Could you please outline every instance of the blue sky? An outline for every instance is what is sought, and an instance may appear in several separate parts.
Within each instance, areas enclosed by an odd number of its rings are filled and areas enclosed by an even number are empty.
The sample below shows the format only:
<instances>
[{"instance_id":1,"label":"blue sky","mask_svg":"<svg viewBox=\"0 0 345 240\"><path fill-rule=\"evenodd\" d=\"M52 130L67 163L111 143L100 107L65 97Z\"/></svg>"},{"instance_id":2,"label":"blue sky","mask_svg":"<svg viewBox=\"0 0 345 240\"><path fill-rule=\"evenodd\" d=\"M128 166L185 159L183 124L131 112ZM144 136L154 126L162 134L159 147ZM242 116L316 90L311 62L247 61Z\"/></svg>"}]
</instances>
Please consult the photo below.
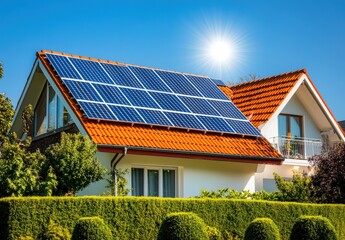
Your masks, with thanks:
<instances>
[{"instance_id":1,"label":"blue sky","mask_svg":"<svg viewBox=\"0 0 345 240\"><path fill-rule=\"evenodd\" d=\"M119 1L78 1L74 0L66 1L28 1L0 0L0 60L4 66L4 77L0 81L0 92L6 94L16 105L35 59L35 52L45 49L98 58L166 69L199 74L234 82L238 81L241 77L253 74L265 77L303 68L307 68L309 74L324 99L338 120L345 120L344 98L345 80L344 74L345 66L345 2L340 0L324 1L295 0L285 1L273 0L269 1L239 0L210 0L182 1L178 0L142 1L125 0ZM221 34L231 40L236 54L227 65L223 65L221 71L205 57L206 43L217 34Z\"/></svg>"}]
</instances>

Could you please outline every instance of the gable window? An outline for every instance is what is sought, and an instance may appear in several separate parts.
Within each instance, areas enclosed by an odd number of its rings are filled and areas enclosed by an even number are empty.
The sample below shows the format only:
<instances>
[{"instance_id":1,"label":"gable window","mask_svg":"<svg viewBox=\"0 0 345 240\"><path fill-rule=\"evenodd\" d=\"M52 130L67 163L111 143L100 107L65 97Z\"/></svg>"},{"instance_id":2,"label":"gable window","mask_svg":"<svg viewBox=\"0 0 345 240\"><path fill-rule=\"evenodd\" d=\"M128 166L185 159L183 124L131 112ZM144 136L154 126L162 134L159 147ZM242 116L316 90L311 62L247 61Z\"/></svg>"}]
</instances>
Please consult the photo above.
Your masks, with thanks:
<instances>
[{"instance_id":1,"label":"gable window","mask_svg":"<svg viewBox=\"0 0 345 240\"><path fill-rule=\"evenodd\" d=\"M52 86L47 83L42 92L34 112L34 132L35 136L40 135L64 126L72 122L71 118L66 109L63 105L61 101L53 89Z\"/></svg>"},{"instance_id":2,"label":"gable window","mask_svg":"<svg viewBox=\"0 0 345 240\"><path fill-rule=\"evenodd\" d=\"M155 167L134 167L131 171L132 192L132 196L149 196L172 197L177 197L177 168Z\"/></svg>"},{"instance_id":3,"label":"gable window","mask_svg":"<svg viewBox=\"0 0 345 240\"><path fill-rule=\"evenodd\" d=\"M303 137L302 124L302 116L290 115L285 114L281 114L278 118L279 133L279 137L297 138L301 138Z\"/></svg>"},{"instance_id":4,"label":"gable window","mask_svg":"<svg viewBox=\"0 0 345 240\"><path fill-rule=\"evenodd\" d=\"M292 158L304 158L305 146L305 142L303 139L302 116L291 115L285 114L281 114L278 118L278 125L279 143L279 147L280 151L285 157Z\"/></svg>"}]
</instances>

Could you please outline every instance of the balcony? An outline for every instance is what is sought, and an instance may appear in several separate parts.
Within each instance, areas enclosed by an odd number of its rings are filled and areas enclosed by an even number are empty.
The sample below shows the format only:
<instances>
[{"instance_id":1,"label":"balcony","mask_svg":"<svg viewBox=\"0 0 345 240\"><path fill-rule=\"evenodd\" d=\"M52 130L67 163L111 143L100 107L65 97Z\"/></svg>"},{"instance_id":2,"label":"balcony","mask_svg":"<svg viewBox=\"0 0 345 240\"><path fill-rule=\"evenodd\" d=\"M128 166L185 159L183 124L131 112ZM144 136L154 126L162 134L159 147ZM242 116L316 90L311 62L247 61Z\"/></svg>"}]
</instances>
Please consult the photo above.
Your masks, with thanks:
<instances>
[{"instance_id":1,"label":"balcony","mask_svg":"<svg viewBox=\"0 0 345 240\"><path fill-rule=\"evenodd\" d=\"M286 136L281 136L283 137L276 137L272 138L272 144L279 152L284 158L289 159L294 159L307 160L312 157L321 153L323 148L323 143L321 139L296 138L290 138Z\"/></svg>"}]
</instances>

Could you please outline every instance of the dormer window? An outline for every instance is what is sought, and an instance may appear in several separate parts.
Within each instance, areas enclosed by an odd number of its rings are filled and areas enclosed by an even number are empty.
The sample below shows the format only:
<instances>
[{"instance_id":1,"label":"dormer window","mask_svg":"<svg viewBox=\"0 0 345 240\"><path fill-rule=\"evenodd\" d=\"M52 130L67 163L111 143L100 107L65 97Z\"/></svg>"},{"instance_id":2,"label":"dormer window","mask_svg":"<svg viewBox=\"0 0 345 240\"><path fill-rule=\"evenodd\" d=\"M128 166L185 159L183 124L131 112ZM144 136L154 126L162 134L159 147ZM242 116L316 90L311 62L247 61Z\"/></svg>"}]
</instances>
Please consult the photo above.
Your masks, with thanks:
<instances>
[{"instance_id":1,"label":"dormer window","mask_svg":"<svg viewBox=\"0 0 345 240\"><path fill-rule=\"evenodd\" d=\"M57 95L51 85L48 82L44 87L35 109L34 116L34 134L35 136L52 131L67 125L72 122L71 118L67 111L62 102Z\"/></svg>"}]
</instances>

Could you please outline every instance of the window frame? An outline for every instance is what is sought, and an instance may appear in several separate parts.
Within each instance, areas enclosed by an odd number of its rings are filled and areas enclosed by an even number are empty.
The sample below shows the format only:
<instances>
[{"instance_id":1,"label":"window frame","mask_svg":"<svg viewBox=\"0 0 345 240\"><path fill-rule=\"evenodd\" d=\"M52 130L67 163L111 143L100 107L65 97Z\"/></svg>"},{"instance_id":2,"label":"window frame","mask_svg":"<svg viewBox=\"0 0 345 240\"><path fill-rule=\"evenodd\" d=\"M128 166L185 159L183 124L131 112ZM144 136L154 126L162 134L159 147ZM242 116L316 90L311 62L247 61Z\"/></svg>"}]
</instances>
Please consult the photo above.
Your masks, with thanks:
<instances>
[{"instance_id":1,"label":"window frame","mask_svg":"<svg viewBox=\"0 0 345 240\"><path fill-rule=\"evenodd\" d=\"M179 197L179 178L180 174L179 167L174 166L148 165L132 165L130 170L135 169L142 169L144 170L143 179L144 180L143 187L144 187L143 191L144 195L142 196L149 196L148 193L148 170L158 170L158 175L159 173L158 180L158 187L159 193L157 197L164 197L163 194L164 193L163 186L163 170L174 170L175 172L175 194L174 198ZM130 177L131 183L131 187L133 188L132 174L132 170L131 173ZM133 189L131 192L131 196L135 196L137 195L133 195Z\"/></svg>"},{"instance_id":2,"label":"window frame","mask_svg":"<svg viewBox=\"0 0 345 240\"><path fill-rule=\"evenodd\" d=\"M295 137L291 136L291 117L296 117L300 118L300 122L299 126L301 131L301 136L297 138L299 138L303 139L304 137L304 119L303 115L290 114L282 113L278 115L278 136L281 137L293 138ZM279 118L280 116L284 116L288 118L286 120L287 128L287 135L279 135Z\"/></svg>"}]
</instances>

